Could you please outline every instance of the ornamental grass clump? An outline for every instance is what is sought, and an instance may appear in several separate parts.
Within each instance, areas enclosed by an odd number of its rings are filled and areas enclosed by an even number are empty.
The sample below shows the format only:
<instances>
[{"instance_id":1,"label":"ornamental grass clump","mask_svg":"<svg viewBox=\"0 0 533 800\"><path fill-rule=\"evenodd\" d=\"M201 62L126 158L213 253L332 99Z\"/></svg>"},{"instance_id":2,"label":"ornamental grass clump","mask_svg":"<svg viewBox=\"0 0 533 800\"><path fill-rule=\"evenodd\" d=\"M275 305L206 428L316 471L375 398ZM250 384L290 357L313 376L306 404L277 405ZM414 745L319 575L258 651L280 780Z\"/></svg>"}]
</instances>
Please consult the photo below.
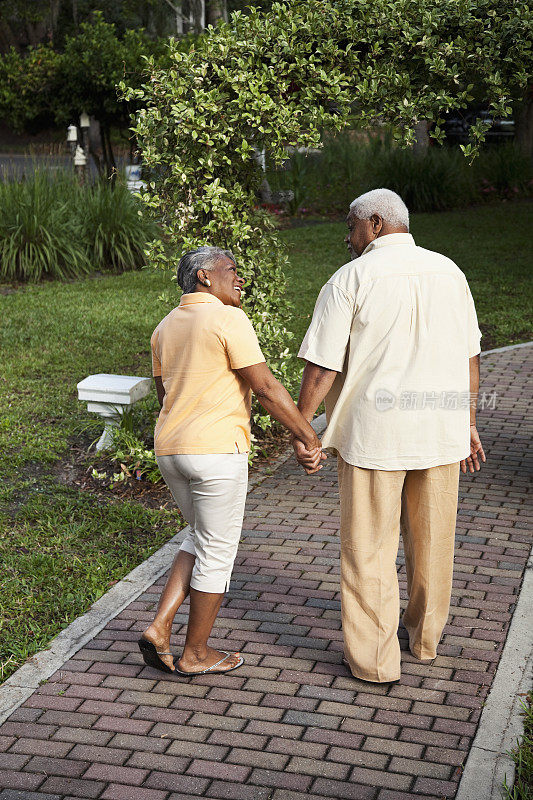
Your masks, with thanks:
<instances>
[{"instance_id":1,"label":"ornamental grass clump","mask_svg":"<svg viewBox=\"0 0 533 800\"><path fill-rule=\"evenodd\" d=\"M533 166L531 160L523 154L512 142L504 145L493 146L485 150L474 166L478 184L485 199L511 199L521 196L531 194L533 190Z\"/></svg>"},{"instance_id":2,"label":"ornamental grass clump","mask_svg":"<svg viewBox=\"0 0 533 800\"><path fill-rule=\"evenodd\" d=\"M30 178L19 181L12 180L0 182L0 280L36 282L45 277L63 280L78 277L91 271L79 215L75 211L78 189L74 179L61 174L53 178L44 170L37 170Z\"/></svg>"},{"instance_id":3,"label":"ornamental grass clump","mask_svg":"<svg viewBox=\"0 0 533 800\"><path fill-rule=\"evenodd\" d=\"M476 197L473 169L459 151L446 148L431 147L422 153L395 147L383 147L372 162L372 171L367 176L365 191L379 185L399 193L411 212L439 211L469 205Z\"/></svg>"},{"instance_id":4,"label":"ornamental grass clump","mask_svg":"<svg viewBox=\"0 0 533 800\"><path fill-rule=\"evenodd\" d=\"M0 280L9 281L35 282L45 278L59 280L77 278L90 272L121 272L141 268L145 263L144 249L156 233L156 226L141 209L140 204L121 181L116 181L114 186L106 179L80 185L73 173L35 167L34 172L18 181L12 174L0 183Z\"/></svg>"},{"instance_id":5,"label":"ornamental grass clump","mask_svg":"<svg viewBox=\"0 0 533 800\"><path fill-rule=\"evenodd\" d=\"M84 234L93 269L101 271L122 272L142 267L145 263L144 250L149 240L154 238L156 230L155 224L147 218L146 214L142 215L139 204L122 182L116 181L114 188L106 179L97 181L89 190L84 192L83 203L80 209Z\"/></svg>"},{"instance_id":6,"label":"ornamental grass clump","mask_svg":"<svg viewBox=\"0 0 533 800\"><path fill-rule=\"evenodd\" d=\"M468 205L478 198L474 169L458 150L445 147L430 147L423 153L397 146L388 132L380 132L366 136L362 131L346 130L335 136L325 135L320 153L307 157L307 193L300 197L300 206L305 204L325 213L343 213L357 195L377 187L389 188L399 194L413 212L439 211ZM293 155L283 171L276 174L277 184L284 188L291 188L291 176L295 166ZM478 160L483 161L484 156L482 152Z\"/></svg>"},{"instance_id":7,"label":"ornamental grass clump","mask_svg":"<svg viewBox=\"0 0 533 800\"><path fill-rule=\"evenodd\" d=\"M379 130L371 135L355 130L345 130L336 136L324 135L321 150L309 154L297 153L290 156L282 169L268 172L269 184L276 190L293 190L294 196L288 212L297 213L304 205L319 213L343 214L357 195L380 186L398 192L412 212L428 212L449 210L496 199L512 199L529 196L533 191L533 169L530 159L512 143L487 145L482 149L473 164L463 157L457 146L430 146L424 152L398 147L390 135Z\"/></svg>"}]
</instances>

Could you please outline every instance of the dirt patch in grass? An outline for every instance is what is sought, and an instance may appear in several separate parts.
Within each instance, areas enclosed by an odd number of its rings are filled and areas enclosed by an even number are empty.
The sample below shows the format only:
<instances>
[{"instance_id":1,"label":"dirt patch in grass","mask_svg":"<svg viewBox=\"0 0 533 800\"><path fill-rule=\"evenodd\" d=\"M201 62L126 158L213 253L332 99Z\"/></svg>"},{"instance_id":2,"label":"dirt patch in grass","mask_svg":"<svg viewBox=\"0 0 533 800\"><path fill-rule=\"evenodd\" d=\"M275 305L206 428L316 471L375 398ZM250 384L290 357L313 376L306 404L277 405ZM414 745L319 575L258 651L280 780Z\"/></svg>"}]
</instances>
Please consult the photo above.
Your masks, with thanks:
<instances>
[{"instance_id":1,"label":"dirt patch in grass","mask_svg":"<svg viewBox=\"0 0 533 800\"><path fill-rule=\"evenodd\" d=\"M488 324L480 323L479 326L482 333L482 339L481 343L483 352L501 347L501 337L496 326L492 324ZM532 341L533 339L533 330L527 328L518 330L508 337L509 340L506 346L511 346L518 343Z\"/></svg>"},{"instance_id":2,"label":"dirt patch in grass","mask_svg":"<svg viewBox=\"0 0 533 800\"><path fill-rule=\"evenodd\" d=\"M496 327L492 325L480 323L479 327L482 333L482 346L483 350L488 350L495 349L498 345L496 344L497 340L497 334Z\"/></svg>"},{"instance_id":3,"label":"dirt patch in grass","mask_svg":"<svg viewBox=\"0 0 533 800\"><path fill-rule=\"evenodd\" d=\"M106 472L108 477L121 468L104 453L97 454L89 449L89 440L71 442L67 458L47 467L61 484L77 488L108 502L129 500L140 503L143 507L153 509L170 509L174 507L174 501L163 479L156 484L141 478L127 477L122 481L114 483L107 479L103 480L93 477L93 468L101 473ZM258 443L258 451L250 470L250 477L269 475L279 459L290 446L290 434L284 431L266 434Z\"/></svg>"}]
</instances>

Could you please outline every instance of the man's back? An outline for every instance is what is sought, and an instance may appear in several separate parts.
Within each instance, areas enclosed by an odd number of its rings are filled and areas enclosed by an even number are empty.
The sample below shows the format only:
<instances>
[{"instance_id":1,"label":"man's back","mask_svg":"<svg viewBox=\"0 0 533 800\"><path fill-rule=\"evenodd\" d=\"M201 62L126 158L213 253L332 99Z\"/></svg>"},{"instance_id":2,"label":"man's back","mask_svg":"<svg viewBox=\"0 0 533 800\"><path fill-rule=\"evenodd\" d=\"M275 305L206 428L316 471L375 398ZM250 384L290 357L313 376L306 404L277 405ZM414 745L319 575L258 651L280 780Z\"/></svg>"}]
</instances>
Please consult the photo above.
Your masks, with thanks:
<instances>
[{"instance_id":1,"label":"man's back","mask_svg":"<svg viewBox=\"0 0 533 800\"><path fill-rule=\"evenodd\" d=\"M397 233L377 238L360 258L341 267L326 284L318 298L313 320L302 345L299 356L321 366L341 372L326 400L328 427L322 445L337 449L345 461L356 466L378 469L420 469L461 460L469 453L469 358L479 352L479 333L473 301L464 275L449 258L416 246L408 233Z\"/></svg>"}]
</instances>

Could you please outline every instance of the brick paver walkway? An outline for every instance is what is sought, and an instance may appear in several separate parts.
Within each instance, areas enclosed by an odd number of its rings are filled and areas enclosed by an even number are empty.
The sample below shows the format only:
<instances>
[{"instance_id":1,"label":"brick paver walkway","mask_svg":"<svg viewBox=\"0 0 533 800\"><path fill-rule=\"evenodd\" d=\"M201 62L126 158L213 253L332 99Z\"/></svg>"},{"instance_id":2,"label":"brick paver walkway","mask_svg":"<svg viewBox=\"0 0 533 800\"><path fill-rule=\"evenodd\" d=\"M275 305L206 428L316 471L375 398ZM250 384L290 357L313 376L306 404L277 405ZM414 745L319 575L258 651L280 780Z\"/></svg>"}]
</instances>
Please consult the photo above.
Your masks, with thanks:
<instances>
[{"instance_id":1,"label":"brick paver walkway","mask_svg":"<svg viewBox=\"0 0 533 800\"><path fill-rule=\"evenodd\" d=\"M363 684L350 677L341 663L342 643L339 614L338 502L333 458L319 475L306 479L291 460L250 494L242 543L231 587L214 632L216 646L245 651L247 664L234 675L165 680L142 664L135 642L152 613L163 579L130 605L17 710L0 729L0 800L53 800L83 798L114 800L180 800L193 797L240 800L323 800L327 798L390 800L454 798L460 774L506 638L530 545L526 504L527 381L531 376L533 347L483 357L483 392L498 391L497 406L480 414L480 427L489 459L481 474L461 479L452 610L436 660L429 666L419 664L406 649L406 632L400 627L404 671L400 684L386 687ZM177 651L184 640L185 614L178 615L172 645ZM405 602L405 568L399 558L399 576Z\"/></svg>"}]
</instances>

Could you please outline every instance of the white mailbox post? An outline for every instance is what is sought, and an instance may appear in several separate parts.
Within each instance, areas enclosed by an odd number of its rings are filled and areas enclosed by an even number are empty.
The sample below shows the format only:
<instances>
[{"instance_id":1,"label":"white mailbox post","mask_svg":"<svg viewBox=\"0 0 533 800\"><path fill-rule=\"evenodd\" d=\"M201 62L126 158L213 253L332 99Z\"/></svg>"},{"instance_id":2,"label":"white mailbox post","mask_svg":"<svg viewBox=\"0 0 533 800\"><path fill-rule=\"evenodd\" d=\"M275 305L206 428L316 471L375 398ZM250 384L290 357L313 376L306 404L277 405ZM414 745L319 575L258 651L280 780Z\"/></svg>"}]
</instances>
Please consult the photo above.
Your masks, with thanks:
<instances>
[{"instance_id":1,"label":"white mailbox post","mask_svg":"<svg viewBox=\"0 0 533 800\"><path fill-rule=\"evenodd\" d=\"M147 183L141 179L142 171L141 163L136 165L128 165L125 167L126 183L127 189L132 192L139 192L145 190L147 187Z\"/></svg>"},{"instance_id":2,"label":"white mailbox post","mask_svg":"<svg viewBox=\"0 0 533 800\"><path fill-rule=\"evenodd\" d=\"M105 425L104 430L96 446L96 450L102 450L111 446L113 439L113 428L119 425L120 418L125 409L149 394L151 386L151 378L133 376L109 374L95 374L89 376L77 384L79 401L87 401L87 411L101 415Z\"/></svg>"}]
</instances>

